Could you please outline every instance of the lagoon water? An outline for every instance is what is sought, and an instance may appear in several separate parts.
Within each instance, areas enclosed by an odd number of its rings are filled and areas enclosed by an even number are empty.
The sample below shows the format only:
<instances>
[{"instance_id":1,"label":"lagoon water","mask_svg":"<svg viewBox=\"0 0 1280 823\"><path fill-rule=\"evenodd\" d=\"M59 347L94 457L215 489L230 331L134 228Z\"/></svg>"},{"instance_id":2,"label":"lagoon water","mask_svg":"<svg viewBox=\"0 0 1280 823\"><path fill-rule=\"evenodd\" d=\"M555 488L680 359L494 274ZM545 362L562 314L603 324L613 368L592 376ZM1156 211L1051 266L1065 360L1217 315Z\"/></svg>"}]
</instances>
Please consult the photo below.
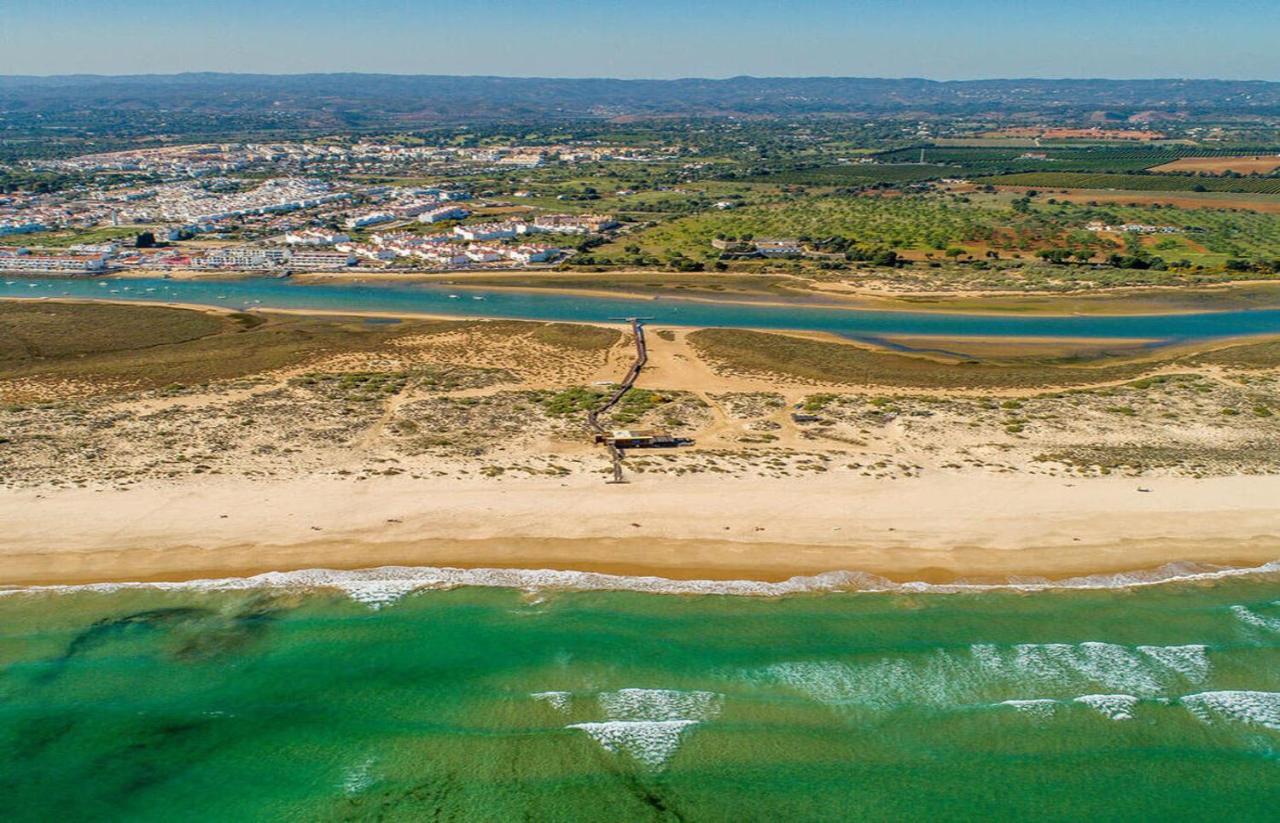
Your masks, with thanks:
<instances>
[{"instance_id":1,"label":"lagoon water","mask_svg":"<svg viewBox=\"0 0 1280 823\"><path fill-rule=\"evenodd\" d=\"M1182 314L1110 316L1000 316L934 312L871 311L799 305L772 305L665 298L653 300L576 295L558 293L467 288L429 284L301 284L274 278L227 280L168 280L161 278L95 279L0 276L0 297L55 297L186 303L234 308L272 308L356 312L412 313L562 321L601 322L632 316L650 317L658 324L690 326L827 331L854 337L917 335L1013 337L1129 338L1165 341L1280 333L1280 309Z\"/></svg>"},{"instance_id":2,"label":"lagoon water","mask_svg":"<svg viewBox=\"0 0 1280 823\"><path fill-rule=\"evenodd\" d=\"M467 587L409 592L373 587L138 588L16 592L0 598L0 793L7 819L252 820L830 820L834 819L1273 820L1280 805L1280 575L1273 571L1230 579L1099 590L829 593L763 597Z\"/></svg>"}]
</instances>

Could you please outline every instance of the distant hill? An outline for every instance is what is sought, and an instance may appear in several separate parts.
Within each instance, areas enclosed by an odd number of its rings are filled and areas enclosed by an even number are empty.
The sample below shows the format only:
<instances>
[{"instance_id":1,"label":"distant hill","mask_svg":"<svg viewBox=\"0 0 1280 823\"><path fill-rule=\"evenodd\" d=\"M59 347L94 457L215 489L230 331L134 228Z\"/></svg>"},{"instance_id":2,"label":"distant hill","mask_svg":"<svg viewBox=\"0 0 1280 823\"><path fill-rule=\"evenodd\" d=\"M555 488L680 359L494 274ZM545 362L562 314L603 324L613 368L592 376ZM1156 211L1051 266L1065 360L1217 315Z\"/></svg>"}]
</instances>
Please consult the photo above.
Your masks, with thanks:
<instances>
[{"instance_id":1,"label":"distant hill","mask_svg":"<svg viewBox=\"0 0 1280 823\"><path fill-rule=\"evenodd\" d=\"M128 76L0 76L0 125L14 126L33 119L74 128L92 123L158 127L175 118L187 125L228 117L245 118L253 129L269 126L330 128L428 125L466 120L503 120L661 115L773 115L819 113L901 113L950 114L1039 112L1082 115L1102 111L1158 117L1171 111L1198 117L1218 113L1272 115L1280 113L1280 83L1257 81L1183 80L991 80L942 82L919 79L835 78L755 78L655 80L570 79L342 74L281 75L183 74Z\"/></svg>"}]
</instances>

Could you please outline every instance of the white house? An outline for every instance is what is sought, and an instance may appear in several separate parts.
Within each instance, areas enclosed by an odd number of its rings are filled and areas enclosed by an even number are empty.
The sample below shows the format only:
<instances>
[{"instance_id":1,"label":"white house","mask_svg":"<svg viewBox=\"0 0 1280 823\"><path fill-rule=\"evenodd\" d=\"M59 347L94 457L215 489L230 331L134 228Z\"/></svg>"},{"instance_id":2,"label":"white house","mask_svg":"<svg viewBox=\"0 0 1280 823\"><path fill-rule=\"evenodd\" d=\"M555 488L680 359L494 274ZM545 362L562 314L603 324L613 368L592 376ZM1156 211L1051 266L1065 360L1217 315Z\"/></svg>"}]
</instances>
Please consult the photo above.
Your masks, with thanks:
<instances>
[{"instance_id":1,"label":"white house","mask_svg":"<svg viewBox=\"0 0 1280 823\"><path fill-rule=\"evenodd\" d=\"M453 233L467 241L482 241L500 239L506 239L514 237L519 233L519 226L512 223L485 223L466 226L456 226Z\"/></svg>"},{"instance_id":2,"label":"white house","mask_svg":"<svg viewBox=\"0 0 1280 823\"><path fill-rule=\"evenodd\" d=\"M396 219L394 214L383 212L375 212L367 214L351 217L345 221L346 228L360 228L392 221Z\"/></svg>"},{"instance_id":3,"label":"white house","mask_svg":"<svg viewBox=\"0 0 1280 823\"><path fill-rule=\"evenodd\" d=\"M285 233L285 243L292 245L304 245L319 246L332 245L349 241L350 237L346 234L316 229L307 229L301 231Z\"/></svg>"},{"instance_id":4,"label":"white house","mask_svg":"<svg viewBox=\"0 0 1280 823\"><path fill-rule=\"evenodd\" d=\"M464 219L470 215L469 211L463 208L455 206L445 206L426 211L418 216L418 222L429 224L439 222Z\"/></svg>"}]
</instances>

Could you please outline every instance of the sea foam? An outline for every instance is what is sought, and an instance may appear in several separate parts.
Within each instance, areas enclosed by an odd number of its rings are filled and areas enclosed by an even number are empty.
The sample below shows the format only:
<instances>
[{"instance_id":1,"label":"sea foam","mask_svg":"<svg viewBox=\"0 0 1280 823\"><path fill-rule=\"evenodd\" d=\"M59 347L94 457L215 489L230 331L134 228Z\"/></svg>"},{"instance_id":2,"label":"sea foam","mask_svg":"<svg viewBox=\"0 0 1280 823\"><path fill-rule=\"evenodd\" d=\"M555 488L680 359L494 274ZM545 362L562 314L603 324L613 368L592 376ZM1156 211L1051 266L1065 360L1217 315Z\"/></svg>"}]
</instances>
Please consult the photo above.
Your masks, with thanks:
<instances>
[{"instance_id":1,"label":"sea foam","mask_svg":"<svg viewBox=\"0 0 1280 823\"><path fill-rule=\"evenodd\" d=\"M616 754L625 753L647 766L656 769L663 768L679 748L683 732L689 727L698 724L697 720L645 720L641 721L613 721L577 723L566 727L583 731L608 751Z\"/></svg>"},{"instance_id":2,"label":"sea foam","mask_svg":"<svg viewBox=\"0 0 1280 823\"><path fill-rule=\"evenodd\" d=\"M1045 698L1033 698L1031 699L1012 699L1001 701L1000 705L1011 707L1020 713L1026 714L1039 719L1050 719L1055 715L1060 704L1057 700Z\"/></svg>"},{"instance_id":3,"label":"sea foam","mask_svg":"<svg viewBox=\"0 0 1280 823\"><path fill-rule=\"evenodd\" d=\"M649 768L658 769L663 768L678 749L684 732L691 727L717 716L722 709L723 695L708 691L684 691L664 689L626 688L602 693L597 694L597 705L606 720L574 723L565 727L584 732L610 753L628 755ZM531 695L534 699L544 700L556 706L569 692L541 692ZM562 710L567 711L570 705L565 701Z\"/></svg>"},{"instance_id":4,"label":"sea foam","mask_svg":"<svg viewBox=\"0 0 1280 823\"><path fill-rule=\"evenodd\" d=\"M1230 610L1237 619L1249 626L1272 632L1280 632L1280 618L1269 617L1258 613L1242 605L1233 605Z\"/></svg>"},{"instance_id":5,"label":"sea foam","mask_svg":"<svg viewBox=\"0 0 1280 823\"><path fill-rule=\"evenodd\" d=\"M1219 719L1226 719L1252 726L1259 726L1280 732L1280 692L1232 690L1206 692L1185 696L1180 701L1193 715L1203 722L1209 723Z\"/></svg>"},{"instance_id":6,"label":"sea foam","mask_svg":"<svg viewBox=\"0 0 1280 823\"><path fill-rule=\"evenodd\" d=\"M1112 720L1131 720L1139 700L1136 696L1125 694L1093 694L1076 697L1075 701L1088 706L1104 716Z\"/></svg>"},{"instance_id":7,"label":"sea foam","mask_svg":"<svg viewBox=\"0 0 1280 823\"><path fill-rule=\"evenodd\" d=\"M565 691L546 691L529 694L532 698L546 703L556 710L562 713L566 713L570 710L572 699L572 693Z\"/></svg>"},{"instance_id":8,"label":"sea foam","mask_svg":"<svg viewBox=\"0 0 1280 823\"><path fill-rule=\"evenodd\" d=\"M349 796L358 794L368 788L374 781L372 771L374 763L374 757L369 757L346 770L340 783L341 790Z\"/></svg>"},{"instance_id":9,"label":"sea foam","mask_svg":"<svg viewBox=\"0 0 1280 823\"><path fill-rule=\"evenodd\" d=\"M937 594L995 591L1083 590L1138 587L1188 581L1201 581L1280 573L1280 559L1254 568L1236 568L1178 563L1151 570L1056 580L1022 578L1003 583L953 583L897 582L872 574L849 571L835 571L809 576L798 576L779 582L744 580L681 580L650 576L625 576L588 572L553 570L390 566L357 570L308 569L286 572L270 572L249 577L206 579L177 582L127 582L0 588L0 594L87 592L111 592L126 589L234 591L259 588L334 589L378 609L412 592L470 586L537 591L631 591L660 594L685 595L707 594L770 597L819 592L895 592Z\"/></svg>"},{"instance_id":10,"label":"sea foam","mask_svg":"<svg viewBox=\"0 0 1280 823\"><path fill-rule=\"evenodd\" d=\"M662 720L685 719L699 721L711 719L719 714L722 704L722 695L708 691L685 691L658 689L625 688L620 690L598 694L598 702L605 715L612 719L639 720Z\"/></svg>"},{"instance_id":11,"label":"sea foam","mask_svg":"<svg viewBox=\"0 0 1280 823\"><path fill-rule=\"evenodd\" d=\"M1130 646L1093 641L1076 644L1057 643L1008 645L976 644L965 653L942 650L857 661L786 661L743 673L746 680L787 687L822 703L885 710L907 705L926 705L942 708L963 705L989 705L1030 693L1066 700L1083 693L1119 693L1153 697L1203 683L1211 669L1206 647L1199 645L1157 646Z\"/></svg>"}]
</instances>

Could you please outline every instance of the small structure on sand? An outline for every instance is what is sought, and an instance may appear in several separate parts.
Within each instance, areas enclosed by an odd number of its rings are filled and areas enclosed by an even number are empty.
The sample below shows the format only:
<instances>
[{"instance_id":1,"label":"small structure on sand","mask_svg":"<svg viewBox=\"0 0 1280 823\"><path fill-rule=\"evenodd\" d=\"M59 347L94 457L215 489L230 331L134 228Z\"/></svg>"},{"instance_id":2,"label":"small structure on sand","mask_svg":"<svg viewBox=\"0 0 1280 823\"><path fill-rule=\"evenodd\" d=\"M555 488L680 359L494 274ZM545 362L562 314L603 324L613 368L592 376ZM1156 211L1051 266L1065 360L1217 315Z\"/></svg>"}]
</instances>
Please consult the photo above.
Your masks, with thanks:
<instances>
[{"instance_id":1,"label":"small structure on sand","mask_svg":"<svg viewBox=\"0 0 1280 823\"><path fill-rule=\"evenodd\" d=\"M651 448L668 448L680 445L680 440L668 433L652 430L613 430L608 432L598 433L594 439L597 444L610 445L618 449Z\"/></svg>"}]
</instances>

